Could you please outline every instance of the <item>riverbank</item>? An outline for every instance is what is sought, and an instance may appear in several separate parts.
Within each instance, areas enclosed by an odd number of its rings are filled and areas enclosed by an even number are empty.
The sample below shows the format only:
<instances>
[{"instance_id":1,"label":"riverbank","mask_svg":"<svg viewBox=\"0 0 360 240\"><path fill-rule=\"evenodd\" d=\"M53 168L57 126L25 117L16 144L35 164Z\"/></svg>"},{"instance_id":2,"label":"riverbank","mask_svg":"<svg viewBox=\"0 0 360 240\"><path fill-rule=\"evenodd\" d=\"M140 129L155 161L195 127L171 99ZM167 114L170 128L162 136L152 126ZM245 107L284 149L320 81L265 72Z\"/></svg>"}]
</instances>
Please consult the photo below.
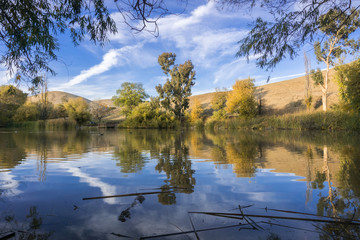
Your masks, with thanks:
<instances>
[{"instance_id":1,"label":"riverbank","mask_svg":"<svg viewBox=\"0 0 360 240\"><path fill-rule=\"evenodd\" d=\"M329 111L327 112L296 113L292 114L261 116L250 119L237 119L237 118L222 120L210 120L205 123L205 128L216 129L253 129L264 130L268 129L303 130L326 130L335 131L339 130L356 131L360 131L360 115L345 113L337 111Z\"/></svg>"}]
</instances>

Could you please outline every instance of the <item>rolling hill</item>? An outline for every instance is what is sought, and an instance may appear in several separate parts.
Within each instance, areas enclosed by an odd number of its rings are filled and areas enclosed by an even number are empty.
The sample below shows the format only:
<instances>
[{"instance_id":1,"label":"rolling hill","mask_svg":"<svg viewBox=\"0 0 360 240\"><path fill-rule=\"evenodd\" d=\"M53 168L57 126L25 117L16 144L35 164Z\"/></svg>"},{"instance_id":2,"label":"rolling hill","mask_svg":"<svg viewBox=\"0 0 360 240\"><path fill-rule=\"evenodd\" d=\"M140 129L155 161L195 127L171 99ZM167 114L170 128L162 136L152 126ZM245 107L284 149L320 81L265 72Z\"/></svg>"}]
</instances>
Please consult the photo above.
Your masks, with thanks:
<instances>
[{"instance_id":1,"label":"rolling hill","mask_svg":"<svg viewBox=\"0 0 360 240\"><path fill-rule=\"evenodd\" d=\"M262 105L265 112L276 114L291 113L303 110L306 108L304 104L305 88L305 76L279 82L271 83L260 86L257 89L257 97L261 97L262 101ZM190 110L192 107L196 98L199 101L204 109L209 111L211 108L211 100L215 93L208 93L196 95L190 97ZM49 91L49 100L54 104L62 103L68 99L80 97L70 93L58 91ZM338 85L333 81L329 81L328 98L328 103L330 107L338 102ZM321 109L321 91L320 87L312 86L313 106L315 110ZM115 107L111 99L105 99L93 101L83 98L89 103L95 102L104 104L110 107ZM39 100L39 96L30 96L28 100L34 102ZM118 111L115 111L115 115L108 117L111 119L118 118ZM333 75L333 71L329 74Z\"/></svg>"}]
</instances>

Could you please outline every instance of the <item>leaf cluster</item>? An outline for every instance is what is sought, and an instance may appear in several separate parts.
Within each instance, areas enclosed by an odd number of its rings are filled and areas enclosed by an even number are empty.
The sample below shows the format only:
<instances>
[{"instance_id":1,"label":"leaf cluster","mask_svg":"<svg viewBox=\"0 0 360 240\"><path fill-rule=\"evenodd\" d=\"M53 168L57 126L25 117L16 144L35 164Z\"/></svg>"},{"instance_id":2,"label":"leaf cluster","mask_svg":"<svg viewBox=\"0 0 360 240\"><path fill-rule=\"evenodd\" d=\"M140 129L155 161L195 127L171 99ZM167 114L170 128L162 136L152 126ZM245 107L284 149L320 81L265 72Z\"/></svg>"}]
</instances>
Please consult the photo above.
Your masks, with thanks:
<instances>
[{"instance_id":1,"label":"leaf cluster","mask_svg":"<svg viewBox=\"0 0 360 240\"><path fill-rule=\"evenodd\" d=\"M336 67L336 78L339 85L339 90L341 102L343 109L347 111L356 113L360 113L360 80L359 82L360 76L360 59L348 64Z\"/></svg>"},{"instance_id":2,"label":"leaf cluster","mask_svg":"<svg viewBox=\"0 0 360 240\"><path fill-rule=\"evenodd\" d=\"M75 45L79 44L87 35L94 44L98 43L103 44L107 39L107 34L116 32L115 22L111 18L107 8L104 4L104 0L68 0L64 1L58 0L18 0L14 1L0 0L0 44L5 50L0 60L0 63L5 65L11 72L17 74L16 80L20 81L23 77L33 79L39 72L44 71L56 74L49 66L49 62L57 59L56 51L59 49L59 41L57 35L69 32L72 40Z\"/></svg>"},{"instance_id":3,"label":"leaf cluster","mask_svg":"<svg viewBox=\"0 0 360 240\"><path fill-rule=\"evenodd\" d=\"M27 94L22 92L22 91L14 86L10 85L2 85L4 86L0 86L0 125L5 125L9 123L12 119L16 112L18 108L22 106L25 102L27 98Z\"/></svg>"},{"instance_id":4,"label":"leaf cluster","mask_svg":"<svg viewBox=\"0 0 360 240\"><path fill-rule=\"evenodd\" d=\"M234 6L244 8L253 8L257 6L264 8L272 15L272 20L265 20L262 18L257 18L247 36L243 39L239 41L240 45L237 54L238 57L245 56L249 60L250 55L256 56L256 65L262 68L271 69L287 56L292 59L297 56L297 53L304 44L314 39L317 35L325 22L329 22L334 23L332 31L338 31L348 24L348 20L343 21L343 16L348 16L354 14L352 7L354 6L359 7L360 5L350 0L337 1L329 0L302 0L300 5L297 0L277 0L273 1L265 0L256 1L252 0L218 0L222 6ZM331 10L334 14L330 14L325 17L323 16ZM336 12L341 14L335 14Z\"/></svg>"},{"instance_id":5,"label":"leaf cluster","mask_svg":"<svg viewBox=\"0 0 360 240\"><path fill-rule=\"evenodd\" d=\"M318 21L320 31L325 34L325 35L321 42L317 40L314 45L314 50L316 57L319 62L322 61L329 65L334 66L335 64L335 60L340 58L343 54L352 54L356 53L359 49L360 45L360 40L355 40L349 36L356 31L360 27L359 11L353 8L347 12L343 12L337 9L331 9L325 14L321 16Z\"/></svg>"},{"instance_id":6,"label":"leaf cluster","mask_svg":"<svg viewBox=\"0 0 360 240\"><path fill-rule=\"evenodd\" d=\"M313 80L315 85L318 86L320 85L321 87L324 83L324 77L322 72L319 68L315 71L313 68L310 73L311 77Z\"/></svg>"}]
</instances>

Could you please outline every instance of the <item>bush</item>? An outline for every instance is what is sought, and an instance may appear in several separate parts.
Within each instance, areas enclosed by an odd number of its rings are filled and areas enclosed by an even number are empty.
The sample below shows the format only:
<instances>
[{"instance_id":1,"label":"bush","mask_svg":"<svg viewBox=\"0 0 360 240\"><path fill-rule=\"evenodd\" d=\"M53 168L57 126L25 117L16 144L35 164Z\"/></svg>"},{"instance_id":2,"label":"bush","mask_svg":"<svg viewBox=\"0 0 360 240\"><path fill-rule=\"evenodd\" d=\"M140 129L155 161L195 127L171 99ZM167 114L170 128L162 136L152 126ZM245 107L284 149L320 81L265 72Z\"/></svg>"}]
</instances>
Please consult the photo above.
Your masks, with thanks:
<instances>
[{"instance_id":1,"label":"bush","mask_svg":"<svg viewBox=\"0 0 360 240\"><path fill-rule=\"evenodd\" d=\"M36 121L39 117L39 112L36 104L28 102L23 105L19 107L16 111L14 117L13 115L13 120L16 122L32 121Z\"/></svg>"},{"instance_id":2,"label":"bush","mask_svg":"<svg viewBox=\"0 0 360 240\"><path fill-rule=\"evenodd\" d=\"M158 108L152 108L149 102L145 102L140 104L131 111L126 119L118 125L121 128L174 128L178 127L180 123L175 119L174 115L168 112L162 111Z\"/></svg>"}]
</instances>

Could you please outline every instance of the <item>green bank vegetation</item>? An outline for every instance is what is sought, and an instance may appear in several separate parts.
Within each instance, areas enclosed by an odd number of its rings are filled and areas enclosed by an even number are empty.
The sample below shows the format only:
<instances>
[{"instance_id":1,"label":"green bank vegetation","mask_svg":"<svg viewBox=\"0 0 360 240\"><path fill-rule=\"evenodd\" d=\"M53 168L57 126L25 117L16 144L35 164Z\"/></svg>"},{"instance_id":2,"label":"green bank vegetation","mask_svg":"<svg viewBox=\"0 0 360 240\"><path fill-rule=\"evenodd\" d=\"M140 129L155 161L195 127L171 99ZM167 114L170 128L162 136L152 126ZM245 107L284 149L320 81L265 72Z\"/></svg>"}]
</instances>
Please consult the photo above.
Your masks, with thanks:
<instances>
[{"instance_id":1,"label":"green bank vegetation","mask_svg":"<svg viewBox=\"0 0 360 240\"><path fill-rule=\"evenodd\" d=\"M32 102L27 99L27 94L14 86L10 85L6 85L0 86L0 127L21 127L35 129L67 129L79 127L83 125L88 124L92 121L99 122L110 113L111 108L101 104L95 103L89 104L82 98L75 98L63 101L65 103L53 105L49 100L46 82L43 78L40 83L42 87L41 91L38 95L39 101L35 102Z\"/></svg>"}]
</instances>

